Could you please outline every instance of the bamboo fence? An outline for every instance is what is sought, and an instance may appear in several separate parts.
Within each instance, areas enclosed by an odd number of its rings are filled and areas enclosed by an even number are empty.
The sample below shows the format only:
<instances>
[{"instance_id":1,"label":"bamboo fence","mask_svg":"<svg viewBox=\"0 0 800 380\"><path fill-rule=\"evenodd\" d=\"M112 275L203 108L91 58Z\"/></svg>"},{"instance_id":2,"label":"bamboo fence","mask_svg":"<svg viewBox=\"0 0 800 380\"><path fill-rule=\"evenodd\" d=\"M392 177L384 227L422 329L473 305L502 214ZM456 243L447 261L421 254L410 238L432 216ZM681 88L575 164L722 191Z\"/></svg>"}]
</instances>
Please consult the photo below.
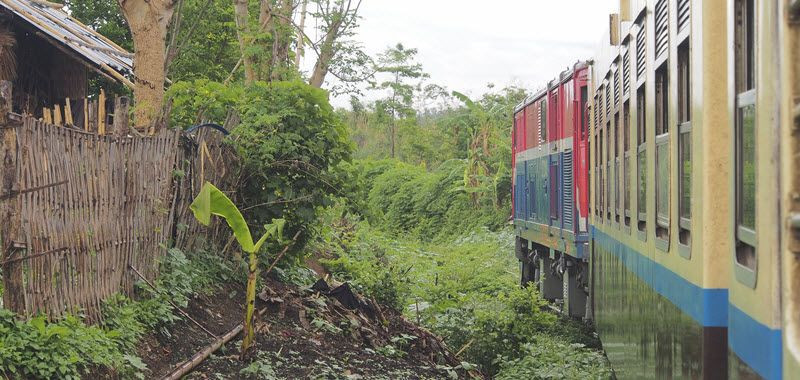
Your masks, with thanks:
<instances>
[{"instance_id":1,"label":"bamboo fence","mask_svg":"<svg viewBox=\"0 0 800 380\"><path fill-rule=\"evenodd\" d=\"M0 92L0 180L0 218L4 219L0 231L0 262L4 287L3 306L24 315L45 314L52 318L68 313L81 313L90 321L100 320L103 301L115 293L134 296L134 286L138 278L131 268L136 267L148 281L157 277L159 260L170 246L192 248L201 243L196 235L224 242L228 237L218 223L209 234L196 223L188 207L204 180L209 180L229 189L234 188L239 176L235 170L237 160L231 148L223 144L221 134L205 129L190 137L181 131L162 129L153 136L133 136L118 128L105 135L102 124L96 122L93 131L49 123L30 116L18 116L12 121L3 110L3 96Z\"/></svg>"}]
</instances>

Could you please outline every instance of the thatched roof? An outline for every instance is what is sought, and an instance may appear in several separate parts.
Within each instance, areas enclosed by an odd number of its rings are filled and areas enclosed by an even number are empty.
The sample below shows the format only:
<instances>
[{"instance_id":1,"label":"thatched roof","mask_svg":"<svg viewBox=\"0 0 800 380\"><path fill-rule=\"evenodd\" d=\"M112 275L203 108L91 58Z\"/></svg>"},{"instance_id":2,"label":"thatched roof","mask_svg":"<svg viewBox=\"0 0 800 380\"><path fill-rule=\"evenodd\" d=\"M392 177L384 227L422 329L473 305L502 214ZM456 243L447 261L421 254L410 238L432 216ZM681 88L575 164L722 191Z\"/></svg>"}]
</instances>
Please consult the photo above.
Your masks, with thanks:
<instances>
[{"instance_id":1,"label":"thatched roof","mask_svg":"<svg viewBox=\"0 0 800 380\"><path fill-rule=\"evenodd\" d=\"M134 86L125 76L133 73L133 55L110 40L73 18L62 10L62 5L40 0L0 0L0 7L7 9L32 27L38 30L54 44L62 50L82 61L88 66L101 73L130 87Z\"/></svg>"}]
</instances>

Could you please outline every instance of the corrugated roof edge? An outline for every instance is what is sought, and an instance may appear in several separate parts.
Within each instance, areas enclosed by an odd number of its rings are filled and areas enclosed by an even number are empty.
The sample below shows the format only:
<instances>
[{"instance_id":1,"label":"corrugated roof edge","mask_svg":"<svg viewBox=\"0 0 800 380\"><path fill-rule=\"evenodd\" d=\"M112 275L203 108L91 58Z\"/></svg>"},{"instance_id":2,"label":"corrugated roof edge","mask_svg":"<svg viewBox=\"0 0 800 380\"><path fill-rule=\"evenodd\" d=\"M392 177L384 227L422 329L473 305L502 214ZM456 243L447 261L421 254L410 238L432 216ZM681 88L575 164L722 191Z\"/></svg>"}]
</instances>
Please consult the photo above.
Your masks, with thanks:
<instances>
[{"instance_id":1,"label":"corrugated roof edge","mask_svg":"<svg viewBox=\"0 0 800 380\"><path fill-rule=\"evenodd\" d=\"M0 0L0 6L4 7L57 44L75 54L88 66L98 72L129 87L133 87L133 83L124 76L133 73L133 55L97 32L72 17L60 8L61 5L40 0Z\"/></svg>"}]
</instances>

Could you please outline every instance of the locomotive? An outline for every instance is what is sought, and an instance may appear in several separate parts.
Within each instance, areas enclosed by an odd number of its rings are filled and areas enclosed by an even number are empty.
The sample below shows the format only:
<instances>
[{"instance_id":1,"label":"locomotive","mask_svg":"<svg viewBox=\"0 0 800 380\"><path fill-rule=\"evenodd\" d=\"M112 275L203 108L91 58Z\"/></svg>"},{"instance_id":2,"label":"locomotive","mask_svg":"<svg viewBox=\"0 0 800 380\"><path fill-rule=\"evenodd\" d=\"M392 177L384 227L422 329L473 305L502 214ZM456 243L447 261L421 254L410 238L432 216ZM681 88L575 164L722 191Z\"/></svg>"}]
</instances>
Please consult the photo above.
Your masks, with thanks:
<instances>
[{"instance_id":1,"label":"locomotive","mask_svg":"<svg viewBox=\"0 0 800 380\"><path fill-rule=\"evenodd\" d=\"M601 43L590 60L577 63L515 108L512 135L512 211L522 283L534 283L543 297L555 301L566 315L593 320L607 355L618 378L800 378L800 49L800 0L621 0Z\"/></svg>"}]
</instances>

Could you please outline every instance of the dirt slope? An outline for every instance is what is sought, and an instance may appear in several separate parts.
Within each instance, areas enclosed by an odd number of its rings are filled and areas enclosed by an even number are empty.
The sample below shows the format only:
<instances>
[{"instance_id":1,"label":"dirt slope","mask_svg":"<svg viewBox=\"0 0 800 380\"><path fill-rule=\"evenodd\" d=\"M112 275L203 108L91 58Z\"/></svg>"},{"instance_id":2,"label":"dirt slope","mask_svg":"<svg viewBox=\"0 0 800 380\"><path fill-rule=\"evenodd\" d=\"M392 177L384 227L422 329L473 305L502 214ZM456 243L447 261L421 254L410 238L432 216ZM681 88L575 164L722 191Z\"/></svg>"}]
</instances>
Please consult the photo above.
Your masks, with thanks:
<instances>
[{"instance_id":1,"label":"dirt slope","mask_svg":"<svg viewBox=\"0 0 800 380\"><path fill-rule=\"evenodd\" d=\"M265 291L258 296L257 307L263 313L256 325L257 343L244 360L239 360L240 337L236 338L205 361L185 378L194 379L443 379L468 377L464 371L451 369L458 365L458 361L438 337L406 320L401 314L351 293L345 288L330 289L318 283L315 291L281 283L269 277L265 282ZM180 321L163 331L154 332L143 340L138 353L151 371L147 378L160 378L167 374L179 363L187 359L213 341L211 336L195 325L186 321ZM194 299L187 309L190 315L218 337L240 324L243 313L242 302L245 288L237 284L227 284L213 296Z\"/></svg>"}]
</instances>

